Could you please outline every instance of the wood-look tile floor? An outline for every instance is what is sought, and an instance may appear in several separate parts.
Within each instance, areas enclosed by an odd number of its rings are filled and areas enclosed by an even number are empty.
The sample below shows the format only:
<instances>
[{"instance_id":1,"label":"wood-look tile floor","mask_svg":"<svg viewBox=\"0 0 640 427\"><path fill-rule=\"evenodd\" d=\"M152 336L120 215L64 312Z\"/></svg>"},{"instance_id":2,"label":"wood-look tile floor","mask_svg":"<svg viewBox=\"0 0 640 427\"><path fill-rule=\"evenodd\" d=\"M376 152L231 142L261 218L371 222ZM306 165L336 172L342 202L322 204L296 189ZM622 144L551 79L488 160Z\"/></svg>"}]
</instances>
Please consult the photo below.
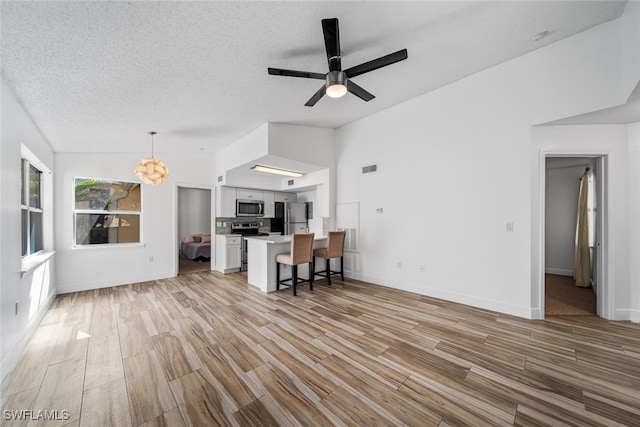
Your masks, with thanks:
<instances>
[{"instance_id":1,"label":"wood-look tile floor","mask_svg":"<svg viewBox=\"0 0 640 427\"><path fill-rule=\"evenodd\" d=\"M58 296L25 350L1 401L4 425L140 426L229 426L402 425L423 426L486 425L587 426L640 425L640 325L585 316L531 321L356 281L318 281L312 293L303 285L295 298L286 290L266 295L247 284L244 274L227 275L205 272L156 281ZM68 411L67 420L18 422L6 419L7 410Z\"/></svg>"}]
</instances>

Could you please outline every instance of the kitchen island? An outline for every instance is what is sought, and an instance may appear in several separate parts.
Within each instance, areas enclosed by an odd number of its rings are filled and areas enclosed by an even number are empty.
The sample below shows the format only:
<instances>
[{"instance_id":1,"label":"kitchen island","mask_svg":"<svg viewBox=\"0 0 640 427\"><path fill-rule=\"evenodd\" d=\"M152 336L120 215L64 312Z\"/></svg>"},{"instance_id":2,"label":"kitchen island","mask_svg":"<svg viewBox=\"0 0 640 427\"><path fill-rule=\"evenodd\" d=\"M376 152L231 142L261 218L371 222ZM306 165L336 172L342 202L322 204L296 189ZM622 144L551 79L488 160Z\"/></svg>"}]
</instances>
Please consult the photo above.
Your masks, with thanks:
<instances>
[{"instance_id":1,"label":"kitchen island","mask_svg":"<svg viewBox=\"0 0 640 427\"><path fill-rule=\"evenodd\" d=\"M277 254L290 252L291 246L291 236L285 236L278 235L274 236L244 236L247 242L247 273L248 283L259 288L262 292L271 292L276 291L276 263L275 258ZM313 249L318 248L325 247L327 238L326 236L315 236L314 240ZM280 265L281 270L280 273L281 280L291 277L291 267L287 265ZM298 277L301 279L308 279L308 268L305 264L298 267Z\"/></svg>"}]
</instances>

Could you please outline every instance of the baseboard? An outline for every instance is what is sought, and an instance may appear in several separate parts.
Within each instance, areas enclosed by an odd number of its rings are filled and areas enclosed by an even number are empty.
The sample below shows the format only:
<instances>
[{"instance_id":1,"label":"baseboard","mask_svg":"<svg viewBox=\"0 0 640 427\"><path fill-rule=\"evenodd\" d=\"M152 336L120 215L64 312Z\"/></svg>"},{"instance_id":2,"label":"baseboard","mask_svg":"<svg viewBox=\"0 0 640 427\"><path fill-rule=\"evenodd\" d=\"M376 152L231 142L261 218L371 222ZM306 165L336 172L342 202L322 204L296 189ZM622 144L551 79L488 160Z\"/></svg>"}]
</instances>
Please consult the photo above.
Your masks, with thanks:
<instances>
[{"instance_id":1,"label":"baseboard","mask_svg":"<svg viewBox=\"0 0 640 427\"><path fill-rule=\"evenodd\" d=\"M175 274L171 271L167 272L163 272L150 275L135 277L124 277L91 282L83 282L82 284L60 285L60 283L57 287L58 294L63 294L110 287L151 281L175 277Z\"/></svg>"},{"instance_id":2,"label":"baseboard","mask_svg":"<svg viewBox=\"0 0 640 427\"><path fill-rule=\"evenodd\" d=\"M408 283L391 279L375 277L345 270L345 277L363 281L378 285L410 292L430 297L437 298L466 305L528 319L536 318L534 309L527 307L522 307L502 302L474 296L425 287L414 283Z\"/></svg>"},{"instance_id":3,"label":"baseboard","mask_svg":"<svg viewBox=\"0 0 640 427\"><path fill-rule=\"evenodd\" d=\"M569 270L553 268L545 268L545 274L550 274L564 276L568 276L573 277L573 270Z\"/></svg>"},{"instance_id":4,"label":"baseboard","mask_svg":"<svg viewBox=\"0 0 640 427\"><path fill-rule=\"evenodd\" d=\"M617 309L613 312L615 312L615 318L610 320L625 321L630 321L636 323L640 323L640 310L628 309Z\"/></svg>"},{"instance_id":5,"label":"baseboard","mask_svg":"<svg viewBox=\"0 0 640 427\"><path fill-rule=\"evenodd\" d=\"M41 305L40 309L23 332L20 337L7 353L0 364L0 395L4 396L10 381L10 375L13 371L20 356L50 307L58 293L54 289L48 297L44 304Z\"/></svg>"}]
</instances>

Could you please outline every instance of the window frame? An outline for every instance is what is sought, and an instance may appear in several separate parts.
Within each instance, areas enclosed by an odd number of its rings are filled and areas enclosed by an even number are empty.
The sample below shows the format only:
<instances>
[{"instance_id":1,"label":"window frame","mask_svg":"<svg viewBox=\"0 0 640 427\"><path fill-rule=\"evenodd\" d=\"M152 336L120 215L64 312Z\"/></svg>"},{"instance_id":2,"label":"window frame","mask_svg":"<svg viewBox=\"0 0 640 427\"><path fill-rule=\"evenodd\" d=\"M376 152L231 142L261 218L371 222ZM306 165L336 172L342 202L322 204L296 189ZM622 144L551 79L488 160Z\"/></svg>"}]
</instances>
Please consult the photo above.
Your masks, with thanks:
<instances>
[{"instance_id":1,"label":"window frame","mask_svg":"<svg viewBox=\"0 0 640 427\"><path fill-rule=\"evenodd\" d=\"M143 235L143 186L140 182L109 178L102 178L82 176L75 176L72 180L72 195L71 199L72 209L72 249L83 250L130 247L144 246ZM94 209L80 209L76 208L76 181L79 179L88 179L106 182L112 184L116 183L121 184L134 184L139 185L140 193L140 210L114 210L104 209L100 210ZM138 241L136 242L79 244L77 242L77 214L104 215L138 215L139 219Z\"/></svg>"},{"instance_id":2,"label":"window frame","mask_svg":"<svg viewBox=\"0 0 640 427\"><path fill-rule=\"evenodd\" d=\"M44 229L45 225L44 222L45 213L43 207L45 201L43 199L43 178L45 173L40 166L35 164L25 156L21 156L21 197L20 201L21 223L21 253L24 248L22 248L22 238L26 232L26 248L25 253L21 254L21 259L25 259L44 252ZM35 251L31 248L32 240L31 222L33 213L40 213L40 236L41 248ZM31 194L30 187L30 173L32 167L39 173L38 194L39 207L35 207L31 206L30 199ZM26 221L23 221L23 214L26 213Z\"/></svg>"}]
</instances>

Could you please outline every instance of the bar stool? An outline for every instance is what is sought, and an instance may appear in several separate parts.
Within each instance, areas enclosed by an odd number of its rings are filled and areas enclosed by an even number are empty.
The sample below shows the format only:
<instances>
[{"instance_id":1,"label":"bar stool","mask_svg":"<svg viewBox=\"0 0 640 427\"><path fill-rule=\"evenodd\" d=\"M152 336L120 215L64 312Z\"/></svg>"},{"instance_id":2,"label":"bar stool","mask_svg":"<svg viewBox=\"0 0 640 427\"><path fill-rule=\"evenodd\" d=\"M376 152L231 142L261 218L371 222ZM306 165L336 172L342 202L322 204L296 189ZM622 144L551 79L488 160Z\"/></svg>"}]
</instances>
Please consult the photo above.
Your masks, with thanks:
<instances>
[{"instance_id":1,"label":"bar stool","mask_svg":"<svg viewBox=\"0 0 640 427\"><path fill-rule=\"evenodd\" d=\"M310 291L313 291L313 269L312 260L314 233L306 234L293 234L291 242L291 251L287 253L276 254L276 289L279 290L281 284L285 285L289 285L288 281L291 281L292 295L296 297L296 286L300 283L309 282L310 287ZM309 280L298 280L298 265L305 263L309 264ZM280 263L292 266L292 278L280 280Z\"/></svg>"},{"instance_id":2,"label":"bar stool","mask_svg":"<svg viewBox=\"0 0 640 427\"><path fill-rule=\"evenodd\" d=\"M343 254L346 231L330 231L328 234L327 248L318 248L313 251L313 260L314 272L315 272L315 258L318 257L326 259L326 271L315 273L316 275L327 278L329 286L331 283L331 274L341 274L341 280L344 281L344 265ZM330 266L330 259L340 257L340 271L331 271Z\"/></svg>"}]
</instances>

